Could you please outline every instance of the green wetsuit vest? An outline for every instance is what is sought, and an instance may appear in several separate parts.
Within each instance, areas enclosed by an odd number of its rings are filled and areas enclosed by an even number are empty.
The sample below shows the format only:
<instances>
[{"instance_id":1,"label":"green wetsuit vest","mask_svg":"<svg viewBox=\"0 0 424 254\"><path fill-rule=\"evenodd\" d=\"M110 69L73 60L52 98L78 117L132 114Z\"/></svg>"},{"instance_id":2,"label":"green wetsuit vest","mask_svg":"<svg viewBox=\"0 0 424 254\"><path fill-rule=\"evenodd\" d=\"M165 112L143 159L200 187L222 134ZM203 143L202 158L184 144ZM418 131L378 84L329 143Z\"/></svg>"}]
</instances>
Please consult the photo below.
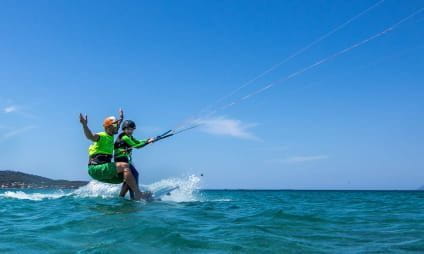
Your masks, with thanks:
<instances>
[{"instance_id":1,"label":"green wetsuit vest","mask_svg":"<svg viewBox=\"0 0 424 254\"><path fill-rule=\"evenodd\" d=\"M90 165L95 164L99 164L111 162L114 146L114 137L110 135L105 132L101 132L96 134L99 136L99 140L91 144L88 150L90 159L89 162Z\"/></svg>"},{"instance_id":2,"label":"green wetsuit vest","mask_svg":"<svg viewBox=\"0 0 424 254\"><path fill-rule=\"evenodd\" d=\"M148 144L147 139L145 140L138 140L133 137L134 136L129 136L124 133L120 133L114 145L114 156L115 162L131 162L132 150L134 148L139 148L143 147Z\"/></svg>"}]
</instances>

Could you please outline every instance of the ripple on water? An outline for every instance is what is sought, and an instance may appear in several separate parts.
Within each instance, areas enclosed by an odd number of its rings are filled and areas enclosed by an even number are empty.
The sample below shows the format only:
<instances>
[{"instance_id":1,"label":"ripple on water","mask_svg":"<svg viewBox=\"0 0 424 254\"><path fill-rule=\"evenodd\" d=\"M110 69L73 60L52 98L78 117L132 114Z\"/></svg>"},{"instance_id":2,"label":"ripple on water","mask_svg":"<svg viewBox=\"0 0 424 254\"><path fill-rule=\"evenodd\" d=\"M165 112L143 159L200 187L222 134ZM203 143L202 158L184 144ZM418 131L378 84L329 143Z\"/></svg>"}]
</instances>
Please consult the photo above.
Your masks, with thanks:
<instances>
[{"instance_id":1,"label":"ripple on water","mask_svg":"<svg viewBox=\"0 0 424 254\"><path fill-rule=\"evenodd\" d=\"M348 253L375 252L394 253L421 252L424 248L424 213L424 193L406 192L399 193L363 192L313 192L277 191L271 192L203 191L201 200L193 202L159 202L147 204L110 198L73 196L35 201L0 197L0 252L7 253L19 248L24 253L59 253L63 250L67 250L71 253L133 253L142 250L146 253L291 253L319 252ZM216 201L221 199L230 201Z\"/></svg>"}]
</instances>

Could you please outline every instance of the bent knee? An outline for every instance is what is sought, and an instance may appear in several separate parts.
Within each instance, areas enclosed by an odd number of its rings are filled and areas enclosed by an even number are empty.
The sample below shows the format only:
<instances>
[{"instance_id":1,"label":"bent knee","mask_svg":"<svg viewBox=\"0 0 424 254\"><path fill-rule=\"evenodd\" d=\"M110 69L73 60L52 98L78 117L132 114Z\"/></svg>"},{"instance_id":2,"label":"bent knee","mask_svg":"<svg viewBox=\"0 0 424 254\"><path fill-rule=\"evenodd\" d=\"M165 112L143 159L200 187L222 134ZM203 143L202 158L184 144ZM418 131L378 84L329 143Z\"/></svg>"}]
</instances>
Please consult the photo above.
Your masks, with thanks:
<instances>
[{"instance_id":1,"label":"bent knee","mask_svg":"<svg viewBox=\"0 0 424 254\"><path fill-rule=\"evenodd\" d=\"M128 171L129 169L129 164L125 162L117 162L116 165L117 171L121 173L121 172Z\"/></svg>"},{"instance_id":2,"label":"bent knee","mask_svg":"<svg viewBox=\"0 0 424 254\"><path fill-rule=\"evenodd\" d=\"M129 164L125 162L116 162L116 167L124 168L128 168L129 166Z\"/></svg>"}]
</instances>

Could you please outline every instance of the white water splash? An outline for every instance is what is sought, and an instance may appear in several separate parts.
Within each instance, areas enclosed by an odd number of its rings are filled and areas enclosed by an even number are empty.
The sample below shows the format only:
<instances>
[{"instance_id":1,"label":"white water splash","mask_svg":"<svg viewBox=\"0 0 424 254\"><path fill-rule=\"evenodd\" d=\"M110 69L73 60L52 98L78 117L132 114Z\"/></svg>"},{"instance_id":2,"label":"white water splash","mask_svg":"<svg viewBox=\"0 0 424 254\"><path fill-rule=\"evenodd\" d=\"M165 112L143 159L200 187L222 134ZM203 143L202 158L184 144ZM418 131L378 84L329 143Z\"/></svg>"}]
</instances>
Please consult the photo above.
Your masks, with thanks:
<instances>
[{"instance_id":1,"label":"white water splash","mask_svg":"<svg viewBox=\"0 0 424 254\"><path fill-rule=\"evenodd\" d=\"M153 192L158 191L165 188L172 187L177 187L179 188L171 192L171 195L165 195L160 198L164 201L181 202L187 202L200 201L201 197L198 191L200 187L200 179L197 175L191 175L185 178L175 178L165 179L143 187Z\"/></svg>"},{"instance_id":2,"label":"white water splash","mask_svg":"<svg viewBox=\"0 0 424 254\"><path fill-rule=\"evenodd\" d=\"M5 193L1 194L0 193L0 197L10 198L17 199L28 200L39 201L45 199L57 199L66 196L71 195L64 193L64 192L60 190L54 193L26 193L22 191L6 191Z\"/></svg>"},{"instance_id":3,"label":"white water splash","mask_svg":"<svg viewBox=\"0 0 424 254\"><path fill-rule=\"evenodd\" d=\"M118 198L121 186L120 184L112 184L102 183L94 180L85 185L71 192L66 193L62 190L56 191L53 193L27 193L23 191L7 191L0 195L0 197L16 199L23 199L36 201L40 201L46 199L56 199L67 196L82 198L102 198L106 199L113 198ZM178 187L178 189L172 191L171 195L165 195L161 197L161 200L175 202L184 202L199 201L200 196L197 192L200 184L200 178L194 175L182 178L171 178L158 181L149 185L144 185L140 187L143 190L147 190L154 192L162 190L167 188Z\"/></svg>"},{"instance_id":4,"label":"white water splash","mask_svg":"<svg viewBox=\"0 0 424 254\"><path fill-rule=\"evenodd\" d=\"M93 198L97 197L104 198L113 198L118 197L121 186L121 184L110 184L104 183L94 180L92 180L86 185L79 188L72 192L73 195L80 198Z\"/></svg>"}]
</instances>

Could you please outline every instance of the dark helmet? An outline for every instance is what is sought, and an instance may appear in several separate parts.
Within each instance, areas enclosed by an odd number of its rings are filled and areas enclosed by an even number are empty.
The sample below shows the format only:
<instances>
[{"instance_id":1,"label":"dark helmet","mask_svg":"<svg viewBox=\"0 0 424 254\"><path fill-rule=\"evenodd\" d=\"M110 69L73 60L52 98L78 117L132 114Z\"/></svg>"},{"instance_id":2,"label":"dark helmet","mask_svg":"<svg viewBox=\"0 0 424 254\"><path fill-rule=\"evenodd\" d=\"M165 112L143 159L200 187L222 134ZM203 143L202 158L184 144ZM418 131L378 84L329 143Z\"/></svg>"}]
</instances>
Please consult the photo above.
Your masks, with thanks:
<instances>
[{"instance_id":1,"label":"dark helmet","mask_svg":"<svg viewBox=\"0 0 424 254\"><path fill-rule=\"evenodd\" d=\"M130 128L135 129L136 127L136 125L134 121L129 120L125 120L122 125L122 130L127 129L125 128Z\"/></svg>"}]
</instances>

